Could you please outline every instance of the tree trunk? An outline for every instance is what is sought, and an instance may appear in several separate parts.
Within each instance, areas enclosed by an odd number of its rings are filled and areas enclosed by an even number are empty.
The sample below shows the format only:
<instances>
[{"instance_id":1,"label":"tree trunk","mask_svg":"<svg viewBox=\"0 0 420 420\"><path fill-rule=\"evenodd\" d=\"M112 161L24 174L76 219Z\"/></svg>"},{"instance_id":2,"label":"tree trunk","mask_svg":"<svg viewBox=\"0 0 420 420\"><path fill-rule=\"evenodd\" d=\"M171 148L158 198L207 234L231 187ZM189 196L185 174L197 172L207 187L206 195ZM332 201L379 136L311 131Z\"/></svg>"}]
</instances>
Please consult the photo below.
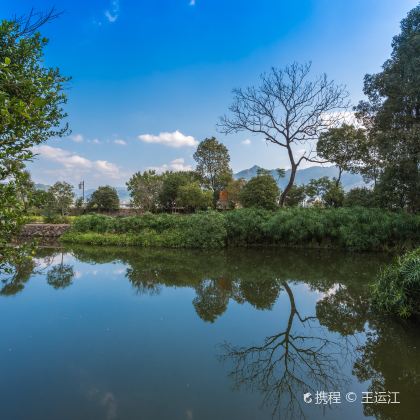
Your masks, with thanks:
<instances>
[{"instance_id":1,"label":"tree trunk","mask_svg":"<svg viewBox=\"0 0 420 420\"><path fill-rule=\"evenodd\" d=\"M343 170L341 167L338 167L339 171L338 177L336 181L336 186L338 187L340 183Z\"/></svg>"},{"instance_id":2,"label":"tree trunk","mask_svg":"<svg viewBox=\"0 0 420 420\"><path fill-rule=\"evenodd\" d=\"M279 203L280 207L284 207L285 200L287 196L288 193L292 187L294 183L295 178L297 169L297 165L296 165L293 160L291 168L291 174L288 183L286 187L282 193L280 197L280 201Z\"/></svg>"}]
</instances>

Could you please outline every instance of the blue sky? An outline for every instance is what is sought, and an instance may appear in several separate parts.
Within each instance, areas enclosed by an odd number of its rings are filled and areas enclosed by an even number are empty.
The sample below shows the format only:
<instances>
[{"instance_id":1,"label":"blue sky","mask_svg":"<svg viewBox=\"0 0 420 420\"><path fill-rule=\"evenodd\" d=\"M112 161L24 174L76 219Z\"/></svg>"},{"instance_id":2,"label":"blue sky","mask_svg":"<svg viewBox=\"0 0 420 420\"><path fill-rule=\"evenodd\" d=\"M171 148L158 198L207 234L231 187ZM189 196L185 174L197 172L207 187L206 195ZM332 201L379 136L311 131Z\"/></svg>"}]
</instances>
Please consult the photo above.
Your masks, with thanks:
<instances>
[{"instance_id":1,"label":"blue sky","mask_svg":"<svg viewBox=\"0 0 420 420\"><path fill-rule=\"evenodd\" d=\"M197 141L215 135L229 148L233 170L237 171L257 164L266 168L287 167L287 159L283 150L245 133L227 136L218 134L215 127L219 117L226 112L232 98L231 89L256 83L261 72L296 61L301 62L311 61L314 74L326 72L330 78L347 86L354 104L362 97L363 74L380 71L381 64L390 56L392 36L399 32L399 23L409 10L418 4L418 0L261 0L257 1L221 0L57 0L53 2L44 0L1 0L0 8L2 18L23 14L33 7L42 11L53 6L64 13L60 18L44 27L42 31L51 41L45 52L45 64L59 67L62 73L73 77L68 87L68 120L73 134L68 138L52 139L40 148L37 160L29 166L35 181L50 184L59 179L75 183L84 178L88 187L106 184L121 186L134 171L150 168L177 170L194 166L193 155Z\"/></svg>"}]
</instances>

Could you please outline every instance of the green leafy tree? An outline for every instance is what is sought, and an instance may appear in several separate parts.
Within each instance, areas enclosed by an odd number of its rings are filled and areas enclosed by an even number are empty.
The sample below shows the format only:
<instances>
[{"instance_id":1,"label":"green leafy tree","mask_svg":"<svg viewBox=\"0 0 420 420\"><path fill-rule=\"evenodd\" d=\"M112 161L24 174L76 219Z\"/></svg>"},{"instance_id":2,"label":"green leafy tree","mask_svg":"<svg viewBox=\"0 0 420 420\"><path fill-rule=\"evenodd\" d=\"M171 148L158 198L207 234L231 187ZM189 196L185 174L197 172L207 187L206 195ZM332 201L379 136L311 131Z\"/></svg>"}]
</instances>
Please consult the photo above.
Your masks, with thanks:
<instances>
[{"instance_id":1,"label":"green leafy tree","mask_svg":"<svg viewBox=\"0 0 420 420\"><path fill-rule=\"evenodd\" d=\"M160 205L164 208L169 210L179 205L177 199L178 199L179 187L189 184L193 182L198 181L198 177L196 173L192 171L181 171L179 172L167 172L163 174L163 181L161 190L159 196Z\"/></svg>"},{"instance_id":2,"label":"green leafy tree","mask_svg":"<svg viewBox=\"0 0 420 420\"><path fill-rule=\"evenodd\" d=\"M244 208L251 207L262 208L272 210L277 208L280 191L273 177L264 173L264 174L255 177L248 181L248 183L244 185L240 193L240 200Z\"/></svg>"},{"instance_id":3,"label":"green leafy tree","mask_svg":"<svg viewBox=\"0 0 420 420\"><path fill-rule=\"evenodd\" d=\"M109 212L118 210L120 204L118 194L116 189L110 186L101 186L96 190L94 191L89 199L87 206L88 210L93 211L91 210L104 211Z\"/></svg>"},{"instance_id":4,"label":"green leafy tree","mask_svg":"<svg viewBox=\"0 0 420 420\"><path fill-rule=\"evenodd\" d=\"M384 185L382 189L388 191L386 201L391 208L398 207L406 208L412 211L417 211L420 207L420 108L420 59L420 4L408 13L407 17L401 21L401 33L393 38L391 57L384 63L382 72L365 76L364 85L364 93L368 96L368 101L360 102L357 108L358 116L368 128L373 148L378 155L381 171L379 178L379 183ZM403 201L397 190L402 187L405 192ZM397 183L393 177L397 172L400 176ZM393 197L397 198L395 202L390 201ZM391 194L392 189L395 193Z\"/></svg>"},{"instance_id":5,"label":"green leafy tree","mask_svg":"<svg viewBox=\"0 0 420 420\"><path fill-rule=\"evenodd\" d=\"M65 182L57 182L47 190L49 195L48 200L48 210L53 214L60 214L62 217L68 214L75 197L73 190L73 186Z\"/></svg>"},{"instance_id":6,"label":"green leafy tree","mask_svg":"<svg viewBox=\"0 0 420 420\"><path fill-rule=\"evenodd\" d=\"M229 207L233 209L237 207L240 203L240 195L243 188L246 184L246 180L242 178L236 180L234 179L233 179L227 184L226 189Z\"/></svg>"},{"instance_id":7,"label":"green leafy tree","mask_svg":"<svg viewBox=\"0 0 420 420\"><path fill-rule=\"evenodd\" d=\"M212 195L211 191L203 191L198 182L193 182L179 187L177 201L179 205L191 211L200 210L198 209L205 210L212 206Z\"/></svg>"},{"instance_id":8,"label":"green leafy tree","mask_svg":"<svg viewBox=\"0 0 420 420\"><path fill-rule=\"evenodd\" d=\"M148 211L153 212L157 210L160 205L159 197L162 191L163 179L162 175L158 175L155 170L147 170L142 173L138 172L133 175L126 184L131 197L131 202L134 207L142 211Z\"/></svg>"},{"instance_id":9,"label":"green leafy tree","mask_svg":"<svg viewBox=\"0 0 420 420\"><path fill-rule=\"evenodd\" d=\"M32 203L33 211L37 213L39 213L43 211L47 205L50 196L49 196L48 192L40 189L35 189L32 195Z\"/></svg>"},{"instance_id":10,"label":"green leafy tree","mask_svg":"<svg viewBox=\"0 0 420 420\"><path fill-rule=\"evenodd\" d=\"M341 127L335 128L331 128L325 132L321 133L317 145L317 154L322 158L337 165L339 172L336 182L337 186L340 182L343 171L359 172L363 164L363 158L366 154L367 142L367 138L364 129L355 127L344 123Z\"/></svg>"},{"instance_id":11,"label":"green leafy tree","mask_svg":"<svg viewBox=\"0 0 420 420\"><path fill-rule=\"evenodd\" d=\"M301 185L293 185L293 186L289 191L289 193L287 197L286 196L285 206L290 207L296 207L302 205L306 197L306 193L305 186Z\"/></svg>"},{"instance_id":12,"label":"green leafy tree","mask_svg":"<svg viewBox=\"0 0 420 420\"><path fill-rule=\"evenodd\" d=\"M19 186L24 180L25 175L18 170L18 165L10 165L10 162L25 162L33 157L33 147L53 137L59 137L68 133L67 125L62 126L62 120L66 115L62 107L66 100L63 90L64 85L69 79L61 75L57 68L49 68L43 64L43 51L49 40L41 36L38 30L43 24L56 17L53 10L45 15L31 13L26 19L3 20L0 24L0 260L0 271L7 267L8 258L17 258L18 250L9 248L7 244L22 224L26 205L19 199Z\"/></svg>"},{"instance_id":13,"label":"green leafy tree","mask_svg":"<svg viewBox=\"0 0 420 420\"><path fill-rule=\"evenodd\" d=\"M366 188L353 188L345 194L344 203L342 204L346 207L378 207L377 199L377 195L373 190Z\"/></svg>"},{"instance_id":14,"label":"green leafy tree","mask_svg":"<svg viewBox=\"0 0 420 420\"><path fill-rule=\"evenodd\" d=\"M337 184L335 179L332 180L327 177L322 177L318 179L312 179L307 185L305 189L310 202L315 203L317 199L321 201L326 207L340 207L343 205L344 197L344 192L341 186L341 184Z\"/></svg>"},{"instance_id":15,"label":"green leafy tree","mask_svg":"<svg viewBox=\"0 0 420 420\"><path fill-rule=\"evenodd\" d=\"M212 191L214 196L214 200L218 199L219 192L224 189L232 178L232 172L229 165L230 159L228 149L214 137L208 138L200 142L194 155L194 160L197 162L196 171L199 175L204 187Z\"/></svg>"}]
</instances>

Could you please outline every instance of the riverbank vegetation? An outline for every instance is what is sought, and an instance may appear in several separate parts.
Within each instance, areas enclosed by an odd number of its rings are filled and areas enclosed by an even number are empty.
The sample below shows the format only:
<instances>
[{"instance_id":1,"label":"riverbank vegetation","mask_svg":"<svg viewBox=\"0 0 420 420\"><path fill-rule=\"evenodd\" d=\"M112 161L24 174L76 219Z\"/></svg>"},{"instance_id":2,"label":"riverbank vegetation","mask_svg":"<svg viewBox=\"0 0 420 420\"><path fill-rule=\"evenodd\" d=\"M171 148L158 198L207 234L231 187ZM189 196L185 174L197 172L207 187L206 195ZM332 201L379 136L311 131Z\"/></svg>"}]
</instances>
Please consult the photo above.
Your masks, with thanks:
<instances>
[{"instance_id":1,"label":"riverbank vegetation","mask_svg":"<svg viewBox=\"0 0 420 420\"><path fill-rule=\"evenodd\" d=\"M221 248L227 246L281 246L325 248L338 248L356 251L365 251L411 249L420 243L420 216L401 212L387 212L380 209L347 208L335 209L309 208L291 208L274 211L259 209L240 209L227 212L202 212L189 215L153 214L148 213L140 217L111 217L103 215L87 215L76 218L70 231L61 238L65 242L98 245L109 245L190 248Z\"/></svg>"},{"instance_id":2,"label":"riverbank vegetation","mask_svg":"<svg viewBox=\"0 0 420 420\"><path fill-rule=\"evenodd\" d=\"M395 262L385 267L381 272L373 286L373 304L380 310L384 312L404 318L415 317L420 317L420 247L414 250L396 258Z\"/></svg>"}]
</instances>

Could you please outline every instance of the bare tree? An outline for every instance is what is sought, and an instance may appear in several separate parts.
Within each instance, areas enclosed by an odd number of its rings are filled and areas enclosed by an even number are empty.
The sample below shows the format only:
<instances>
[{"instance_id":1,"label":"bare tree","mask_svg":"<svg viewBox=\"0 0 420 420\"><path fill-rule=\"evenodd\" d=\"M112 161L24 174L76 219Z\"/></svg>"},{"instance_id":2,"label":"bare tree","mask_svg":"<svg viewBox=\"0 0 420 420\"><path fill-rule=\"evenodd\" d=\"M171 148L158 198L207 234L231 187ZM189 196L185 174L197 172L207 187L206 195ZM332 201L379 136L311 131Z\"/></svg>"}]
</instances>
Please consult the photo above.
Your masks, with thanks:
<instances>
[{"instance_id":1,"label":"bare tree","mask_svg":"<svg viewBox=\"0 0 420 420\"><path fill-rule=\"evenodd\" d=\"M36 32L40 27L49 22L59 17L63 13L58 11L53 7L48 10L44 12L38 11L32 8L27 15L21 16L20 17L16 16L12 19L19 25L19 29L16 35L19 37L24 37L29 36Z\"/></svg>"},{"instance_id":2,"label":"bare tree","mask_svg":"<svg viewBox=\"0 0 420 420\"><path fill-rule=\"evenodd\" d=\"M272 68L269 73L260 75L261 84L257 87L249 87L245 89L233 89L234 101L229 109L232 115L222 117L218 126L221 132L227 134L234 132L246 131L263 134L267 141L286 149L291 167L291 173L289 181L280 198L280 205L283 206L287 195L293 185L297 169L303 161L324 163L316 159L315 150L311 149L298 158L293 145L300 144L312 144L322 132L329 128L337 126L343 119L342 111L349 107L348 94L344 86L337 85L324 74L314 79L310 78L311 63L303 64L294 63L282 69Z\"/></svg>"}]
</instances>

